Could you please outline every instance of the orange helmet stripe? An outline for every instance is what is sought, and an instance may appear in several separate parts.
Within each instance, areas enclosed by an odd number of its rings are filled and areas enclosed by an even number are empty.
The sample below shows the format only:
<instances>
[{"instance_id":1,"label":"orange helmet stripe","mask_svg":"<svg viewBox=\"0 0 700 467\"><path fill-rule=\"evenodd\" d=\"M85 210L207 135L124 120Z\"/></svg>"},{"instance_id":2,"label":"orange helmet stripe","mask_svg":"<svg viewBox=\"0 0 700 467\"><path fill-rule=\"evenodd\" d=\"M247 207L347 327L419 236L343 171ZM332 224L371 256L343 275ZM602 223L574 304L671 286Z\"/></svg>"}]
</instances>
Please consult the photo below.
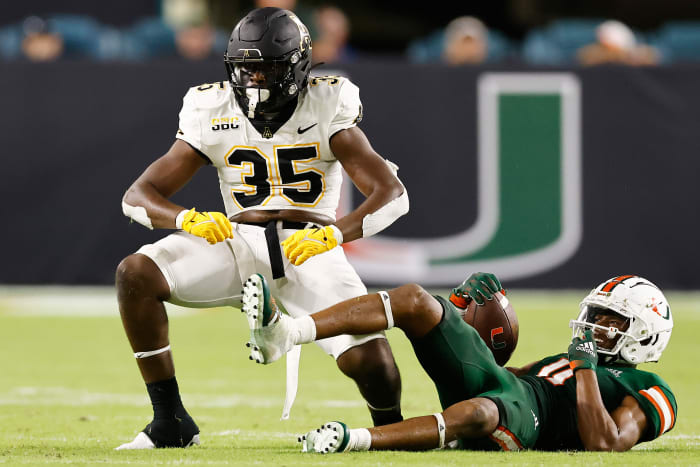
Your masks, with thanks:
<instances>
[{"instance_id":1,"label":"orange helmet stripe","mask_svg":"<svg viewBox=\"0 0 700 467\"><path fill-rule=\"evenodd\" d=\"M601 290L603 292L610 292L618 285L625 280L636 276L632 275L623 275L614 278L608 281Z\"/></svg>"}]
</instances>

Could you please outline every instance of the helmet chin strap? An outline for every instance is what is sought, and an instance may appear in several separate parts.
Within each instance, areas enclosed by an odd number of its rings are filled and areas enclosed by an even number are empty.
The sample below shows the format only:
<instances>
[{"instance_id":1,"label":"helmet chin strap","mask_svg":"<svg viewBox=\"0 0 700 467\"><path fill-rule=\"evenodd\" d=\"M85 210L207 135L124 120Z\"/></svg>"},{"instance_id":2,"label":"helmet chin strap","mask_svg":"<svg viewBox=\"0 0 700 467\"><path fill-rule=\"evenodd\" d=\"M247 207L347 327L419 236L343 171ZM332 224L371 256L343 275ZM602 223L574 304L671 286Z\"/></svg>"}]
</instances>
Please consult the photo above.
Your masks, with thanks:
<instances>
[{"instance_id":1,"label":"helmet chin strap","mask_svg":"<svg viewBox=\"0 0 700 467\"><path fill-rule=\"evenodd\" d=\"M255 115L254 112L259 102L264 102L268 99L270 95L270 91L268 89L256 88L246 88L246 95L248 99L248 118L252 119Z\"/></svg>"}]
</instances>

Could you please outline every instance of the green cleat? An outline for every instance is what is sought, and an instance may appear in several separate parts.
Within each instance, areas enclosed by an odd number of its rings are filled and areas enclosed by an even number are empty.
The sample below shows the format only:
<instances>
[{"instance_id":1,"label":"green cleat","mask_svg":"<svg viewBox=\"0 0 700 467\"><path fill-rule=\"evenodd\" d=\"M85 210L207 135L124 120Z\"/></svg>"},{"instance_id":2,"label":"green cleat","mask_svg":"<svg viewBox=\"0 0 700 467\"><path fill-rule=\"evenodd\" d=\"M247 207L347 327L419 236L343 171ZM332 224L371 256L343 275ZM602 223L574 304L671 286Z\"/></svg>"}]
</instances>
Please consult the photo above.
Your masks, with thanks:
<instances>
[{"instance_id":1,"label":"green cleat","mask_svg":"<svg viewBox=\"0 0 700 467\"><path fill-rule=\"evenodd\" d=\"M293 319L281 313L270 294L268 284L262 275L257 273L250 276L244 285L242 301L242 311L246 314L250 331L250 341L246 345L251 349L250 358L258 363L268 364L277 360L287 353L293 346Z\"/></svg>"},{"instance_id":2,"label":"green cleat","mask_svg":"<svg viewBox=\"0 0 700 467\"><path fill-rule=\"evenodd\" d=\"M345 423L337 421L332 421L324 424L318 429L309 432L305 435L301 436L298 440L302 445L302 452L319 453L324 454L338 452L343 452L348 448L350 437L350 430Z\"/></svg>"}]
</instances>

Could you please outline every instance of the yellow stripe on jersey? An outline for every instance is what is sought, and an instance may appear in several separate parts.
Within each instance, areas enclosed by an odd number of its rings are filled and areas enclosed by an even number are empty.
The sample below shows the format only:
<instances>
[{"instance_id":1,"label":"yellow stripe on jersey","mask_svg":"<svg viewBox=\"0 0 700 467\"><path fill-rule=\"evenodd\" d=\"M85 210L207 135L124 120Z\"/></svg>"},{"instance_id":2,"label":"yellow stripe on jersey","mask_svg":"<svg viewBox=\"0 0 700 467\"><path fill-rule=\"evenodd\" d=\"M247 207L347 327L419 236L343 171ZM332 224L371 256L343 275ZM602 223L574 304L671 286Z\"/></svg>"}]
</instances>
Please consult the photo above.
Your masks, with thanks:
<instances>
[{"instance_id":1,"label":"yellow stripe on jersey","mask_svg":"<svg viewBox=\"0 0 700 467\"><path fill-rule=\"evenodd\" d=\"M648 389L639 391L643 396L649 400L658 412L660 419L660 429L657 436L660 436L664 433L672 428L675 423L675 414L672 406L668 399L659 386L654 386Z\"/></svg>"}]
</instances>

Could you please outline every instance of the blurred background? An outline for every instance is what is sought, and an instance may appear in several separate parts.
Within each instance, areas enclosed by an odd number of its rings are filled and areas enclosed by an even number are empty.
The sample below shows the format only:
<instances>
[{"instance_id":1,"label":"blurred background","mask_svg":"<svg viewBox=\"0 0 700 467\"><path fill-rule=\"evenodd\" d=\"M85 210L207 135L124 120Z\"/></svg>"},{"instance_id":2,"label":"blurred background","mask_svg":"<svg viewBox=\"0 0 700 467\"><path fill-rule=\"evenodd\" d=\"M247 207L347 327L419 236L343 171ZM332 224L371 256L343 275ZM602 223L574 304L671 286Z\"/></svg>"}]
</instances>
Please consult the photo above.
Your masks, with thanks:
<instances>
[{"instance_id":1,"label":"blurred background","mask_svg":"<svg viewBox=\"0 0 700 467\"><path fill-rule=\"evenodd\" d=\"M48 0L31 0L24 2L7 2L0 17L0 57L6 60L44 61L71 58L85 58L97 60L141 60L155 57L182 56L193 60L221 55L221 46L239 18L253 8L260 6L278 6L294 10L307 25L318 44L316 52L327 62L379 56L423 62L444 60L452 63L508 60L513 62L563 64L586 60L580 48L596 43L617 51L618 58L634 49L647 48L623 59L647 63L669 63L698 60L700 55L698 25L700 21L700 4L683 0L578 0L563 2L552 0L497 0L458 7L449 3L423 4L407 9L404 2L363 0L331 3L323 0L285 1L195 0L150 0L123 2L106 9L97 3L86 0L65 0L59 3ZM485 42L483 54L462 52L461 60L456 51L446 52L458 39L462 42ZM601 35L596 33L596 27L607 20L616 20L617 24ZM469 22L449 23L459 17L471 17ZM333 53L331 44L341 51Z\"/></svg>"},{"instance_id":2,"label":"blurred background","mask_svg":"<svg viewBox=\"0 0 700 467\"><path fill-rule=\"evenodd\" d=\"M3 247L2 284L111 285L117 263L140 246L166 235L128 222L119 208L122 194L143 169L172 145L182 98L189 87L226 79L222 57L231 28L248 10L261 5L293 9L311 30L316 74L342 74L360 86L366 116L361 126L379 153L398 164L411 198L411 211L380 236L347 245L346 252L369 285L414 282L450 287L475 270L493 270L511 286L530 288L587 288L617 274L641 274L665 289L700 289L695 242L699 234L698 133L700 118L700 3L678 0L608 0L604 1L504 0L457 5L447 2L406 7L405 2L166 0L115 2L109 7L87 0L5 2L0 13L0 140L4 164L0 177L5 225L0 234ZM206 169L175 197L180 204L205 210L222 210L215 170ZM350 209L358 196L347 185L344 210Z\"/></svg>"}]
</instances>

